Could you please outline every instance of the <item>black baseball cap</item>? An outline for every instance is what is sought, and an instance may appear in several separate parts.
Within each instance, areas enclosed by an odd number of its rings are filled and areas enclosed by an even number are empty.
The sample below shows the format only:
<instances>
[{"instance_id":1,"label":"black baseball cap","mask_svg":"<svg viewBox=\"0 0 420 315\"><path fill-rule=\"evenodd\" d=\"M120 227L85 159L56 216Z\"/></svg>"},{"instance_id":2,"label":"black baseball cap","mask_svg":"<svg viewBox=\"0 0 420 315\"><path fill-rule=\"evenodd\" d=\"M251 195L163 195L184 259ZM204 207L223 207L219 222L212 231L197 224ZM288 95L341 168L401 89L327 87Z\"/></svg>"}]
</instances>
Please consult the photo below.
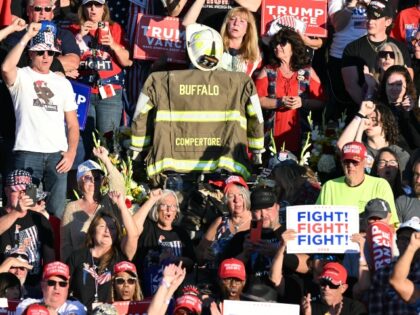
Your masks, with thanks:
<instances>
[{"instance_id":1,"label":"black baseball cap","mask_svg":"<svg viewBox=\"0 0 420 315\"><path fill-rule=\"evenodd\" d=\"M251 209L252 211L269 208L273 206L277 201L277 197L275 192L272 188L266 187L258 187L252 191L251 196Z\"/></svg>"},{"instance_id":2,"label":"black baseball cap","mask_svg":"<svg viewBox=\"0 0 420 315\"><path fill-rule=\"evenodd\" d=\"M373 198L375 199L372 199L366 204L365 209L365 218L368 219L372 217L377 217L383 219L387 217L388 213L392 212L391 211L390 207L388 202L382 199L378 198Z\"/></svg>"},{"instance_id":3,"label":"black baseball cap","mask_svg":"<svg viewBox=\"0 0 420 315\"><path fill-rule=\"evenodd\" d=\"M367 17L370 19L378 19L384 17L388 17L392 18L394 14L392 8L390 4L382 1L376 1L378 0L374 1L371 1L368 6L367 9Z\"/></svg>"}]
</instances>

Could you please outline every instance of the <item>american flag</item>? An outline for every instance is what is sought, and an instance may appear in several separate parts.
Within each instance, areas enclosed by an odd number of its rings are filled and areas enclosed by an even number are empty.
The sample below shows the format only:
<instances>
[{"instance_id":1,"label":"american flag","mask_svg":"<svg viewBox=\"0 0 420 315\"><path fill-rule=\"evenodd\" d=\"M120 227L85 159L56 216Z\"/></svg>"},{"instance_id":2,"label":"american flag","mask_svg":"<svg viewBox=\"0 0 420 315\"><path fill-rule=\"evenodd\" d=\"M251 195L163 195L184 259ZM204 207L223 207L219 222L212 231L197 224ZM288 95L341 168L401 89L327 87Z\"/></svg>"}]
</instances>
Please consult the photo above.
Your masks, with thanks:
<instances>
[{"instance_id":1,"label":"american flag","mask_svg":"<svg viewBox=\"0 0 420 315\"><path fill-rule=\"evenodd\" d=\"M85 272L89 274L97 281L98 285L101 285L111 280L111 272L107 270L102 273L99 276L97 273L94 267L92 266L86 266L85 264L84 269L84 274Z\"/></svg>"}]
</instances>

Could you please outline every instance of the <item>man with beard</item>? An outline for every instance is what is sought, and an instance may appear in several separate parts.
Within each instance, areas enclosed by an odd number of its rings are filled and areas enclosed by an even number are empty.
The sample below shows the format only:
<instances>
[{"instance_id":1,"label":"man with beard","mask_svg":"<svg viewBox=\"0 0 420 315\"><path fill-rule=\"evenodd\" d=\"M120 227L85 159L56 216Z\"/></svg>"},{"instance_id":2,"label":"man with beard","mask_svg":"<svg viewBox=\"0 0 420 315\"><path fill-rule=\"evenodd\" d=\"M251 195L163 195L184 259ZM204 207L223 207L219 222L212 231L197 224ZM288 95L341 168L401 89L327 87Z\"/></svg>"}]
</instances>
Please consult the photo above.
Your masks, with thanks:
<instances>
[{"instance_id":1,"label":"man with beard","mask_svg":"<svg viewBox=\"0 0 420 315\"><path fill-rule=\"evenodd\" d=\"M391 223L395 224L399 223L392 190L388 182L384 179L367 175L364 171L366 159L366 148L363 143L354 141L346 144L342 147L341 162L344 173L344 176L327 181L323 186L317 200L317 204L328 205L342 205L357 206L359 210L359 214L363 213L366 205L369 200L376 198L381 198L389 203L391 210Z\"/></svg>"},{"instance_id":2,"label":"man with beard","mask_svg":"<svg viewBox=\"0 0 420 315\"><path fill-rule=\"evenodd\" d=\"M358 301L342 296L348 287L347 280L347 271L342 264L335 262L331 262L324 265L323 270L320 276L319 284L320 288L320 299L311 299L311 295L309 294L302 299L302 307L304 315L340 314L341 315L366 315L367 313L363 305Z\"/></svg>"},{"instance_id":3,"label":"man with beard","mask_svg":"<svg viewBox=\"0 0 420 315\"><path fill-rule=\"evenodd\" d=\"M402 195L396 199L396 207L400 222L404 222L415 216L420 217L420 159L418 159L413 163L412 174L412 196Z\"/></svg>"}]
</instances>

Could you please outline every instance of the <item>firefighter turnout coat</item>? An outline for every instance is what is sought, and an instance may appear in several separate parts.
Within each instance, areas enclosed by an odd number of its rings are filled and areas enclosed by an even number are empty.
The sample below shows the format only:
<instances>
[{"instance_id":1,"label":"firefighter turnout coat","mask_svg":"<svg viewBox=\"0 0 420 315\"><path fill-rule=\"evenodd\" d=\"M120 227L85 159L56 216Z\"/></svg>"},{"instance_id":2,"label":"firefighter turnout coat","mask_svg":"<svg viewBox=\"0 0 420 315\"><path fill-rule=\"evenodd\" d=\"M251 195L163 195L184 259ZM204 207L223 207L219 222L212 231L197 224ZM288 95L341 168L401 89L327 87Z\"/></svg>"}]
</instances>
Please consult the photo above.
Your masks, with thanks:
<instances>
[{"instance_id":1,"label":"firefighter turnout coat","mask_svg":"<svg viewBox=\"0 0 420 315\"><path fill-rule=\"evenodd\" d=\"M139 151L150 149L146 157L147 171L150 178L164 171L173 171L183 173L187 173L195 171L206 173L219 169L223 169L229 172L239 174L246 178L250 177L250 163L247 152L247 147L251 151L263 151L264 144L263 137L263 121L261 108L255 86L251 79L244 73L220 71L182 70L178 71L156 72L151 74L147 80L139 97L132 125L132 149Z\"/></svg>"}]
</instances>

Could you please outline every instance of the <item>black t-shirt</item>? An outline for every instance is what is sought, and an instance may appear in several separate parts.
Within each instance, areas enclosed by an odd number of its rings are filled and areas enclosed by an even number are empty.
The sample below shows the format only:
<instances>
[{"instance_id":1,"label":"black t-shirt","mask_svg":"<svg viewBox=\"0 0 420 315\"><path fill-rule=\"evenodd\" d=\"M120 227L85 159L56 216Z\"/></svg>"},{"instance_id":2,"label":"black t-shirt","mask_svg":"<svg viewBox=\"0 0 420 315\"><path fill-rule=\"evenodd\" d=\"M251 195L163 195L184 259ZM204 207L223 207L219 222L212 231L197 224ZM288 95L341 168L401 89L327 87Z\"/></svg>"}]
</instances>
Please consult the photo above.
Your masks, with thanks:
<instances>
[{"instance_id":1,"label":"black t-shirt","mask_svg":"<svg viewBox=\"0 0 420 315\"><path fill-rule=\"evenodd\" d=\"M147 218L145 221L143 231L138 241L138 245L136 254L133 260L141 274L141 277L143 293L147 296L152 295L159 285L161 274L164 265L171 261L175 257L187 257L195 261L195 256L192 241L186 232L182 228L174 226L170 231L159 229L157 223Z\"/></svg>"},{"instance_id":2,"label":"black t-shirt","mask_svg":"<svg viewBox=\"0 0 420 315\"><path fill-rule=\"evenodd\" d=\"M70 283L70 290L75 298L76 298L90 310L95 298L95 276L98 280L98 300L101 302L108 302L112 283L111 279L113 268L115 264L126 259L123 254L119 253L111 260L103 272L98 272L97 268L99 264L99 259L94 259L91 254L90 249L86 248L81 249L73 252L67 261L70 271L71 278Z\"/></svg>"},{"instance_id":3,"label":"black t-shirt","mask_svg":"<svg viewBox=\"0 0 420 315\"><path fill-rule=\"evenodd\" d=\"M343 299L343 306L340 315L366 315L368 314L363 304L361 303L356 300L345 297ZM329 310L328 305L327 305L321 301L318 300L311 303L312 309L312 315L322 315L327 314L328 310Z\"/></svg>"},{"instance_id":4,"label":"black t-shirt","mask_svg":"<svg viewBox=\"0 0 420 315\"><path fill-rule=\"evenodd\" d=\"M364 81L363 69L365 64L368 67L370 72L373 73L376 65L377 55L377 51L381 45L382 45L386 42L391 42L398 46L402 53L404 60L404 62L407 67L411 67L411 61L409 53L407 48L404 43L402 43L390 37L388 37L386 41L375 43L377 42L368 41L367 36L362 37L349 43L344 50L343 54L342 63L342 68L353 66L357 66L359 74L359 84L362 85Z\"/></svg>"},{"instance_id":5,"label":"black t-shirt","mask_svg":"<svg viewBox=\"0 0 420 315\"><path fill-rule=\"evenodd\" d=\"M17 219L13 225L0 236L0 244L1 262L3 262L8 255L9 252L18 248L25 250L29 258L29 263L34 267L29 272L25 283L29 285L34 285L41 281L43 265L44 265L55 260L54 243L54 237L50 223L43 215L33 211L28 211L26 215L22 218ZM0 208L0 216L5 216L7 213L4 208Z\"/></svg>"},{"instance_id":6,"label":"black t-shirt","mask_svg":"<svg viewBox=\"0 0 420 315\"><path fill-rule=\"evenodd\" d=\"M247 285L263 283L266 284L270 284L269 277L268 277L274 256L270 257L255 252L250 255L246 265L247 273ZM223 254L223 259L235 257L242 253L244 240L250 234L250 230L243 231L236 234L229 243ZM270 229L263 229L261 237L261 240L279 246L282 234L285 230L285 226L283 225L274 231ZM286 254L284 257L283 267L290 271L295 271L298 265L298 258L293 254Z\"/></svg>"}]
</instances>

